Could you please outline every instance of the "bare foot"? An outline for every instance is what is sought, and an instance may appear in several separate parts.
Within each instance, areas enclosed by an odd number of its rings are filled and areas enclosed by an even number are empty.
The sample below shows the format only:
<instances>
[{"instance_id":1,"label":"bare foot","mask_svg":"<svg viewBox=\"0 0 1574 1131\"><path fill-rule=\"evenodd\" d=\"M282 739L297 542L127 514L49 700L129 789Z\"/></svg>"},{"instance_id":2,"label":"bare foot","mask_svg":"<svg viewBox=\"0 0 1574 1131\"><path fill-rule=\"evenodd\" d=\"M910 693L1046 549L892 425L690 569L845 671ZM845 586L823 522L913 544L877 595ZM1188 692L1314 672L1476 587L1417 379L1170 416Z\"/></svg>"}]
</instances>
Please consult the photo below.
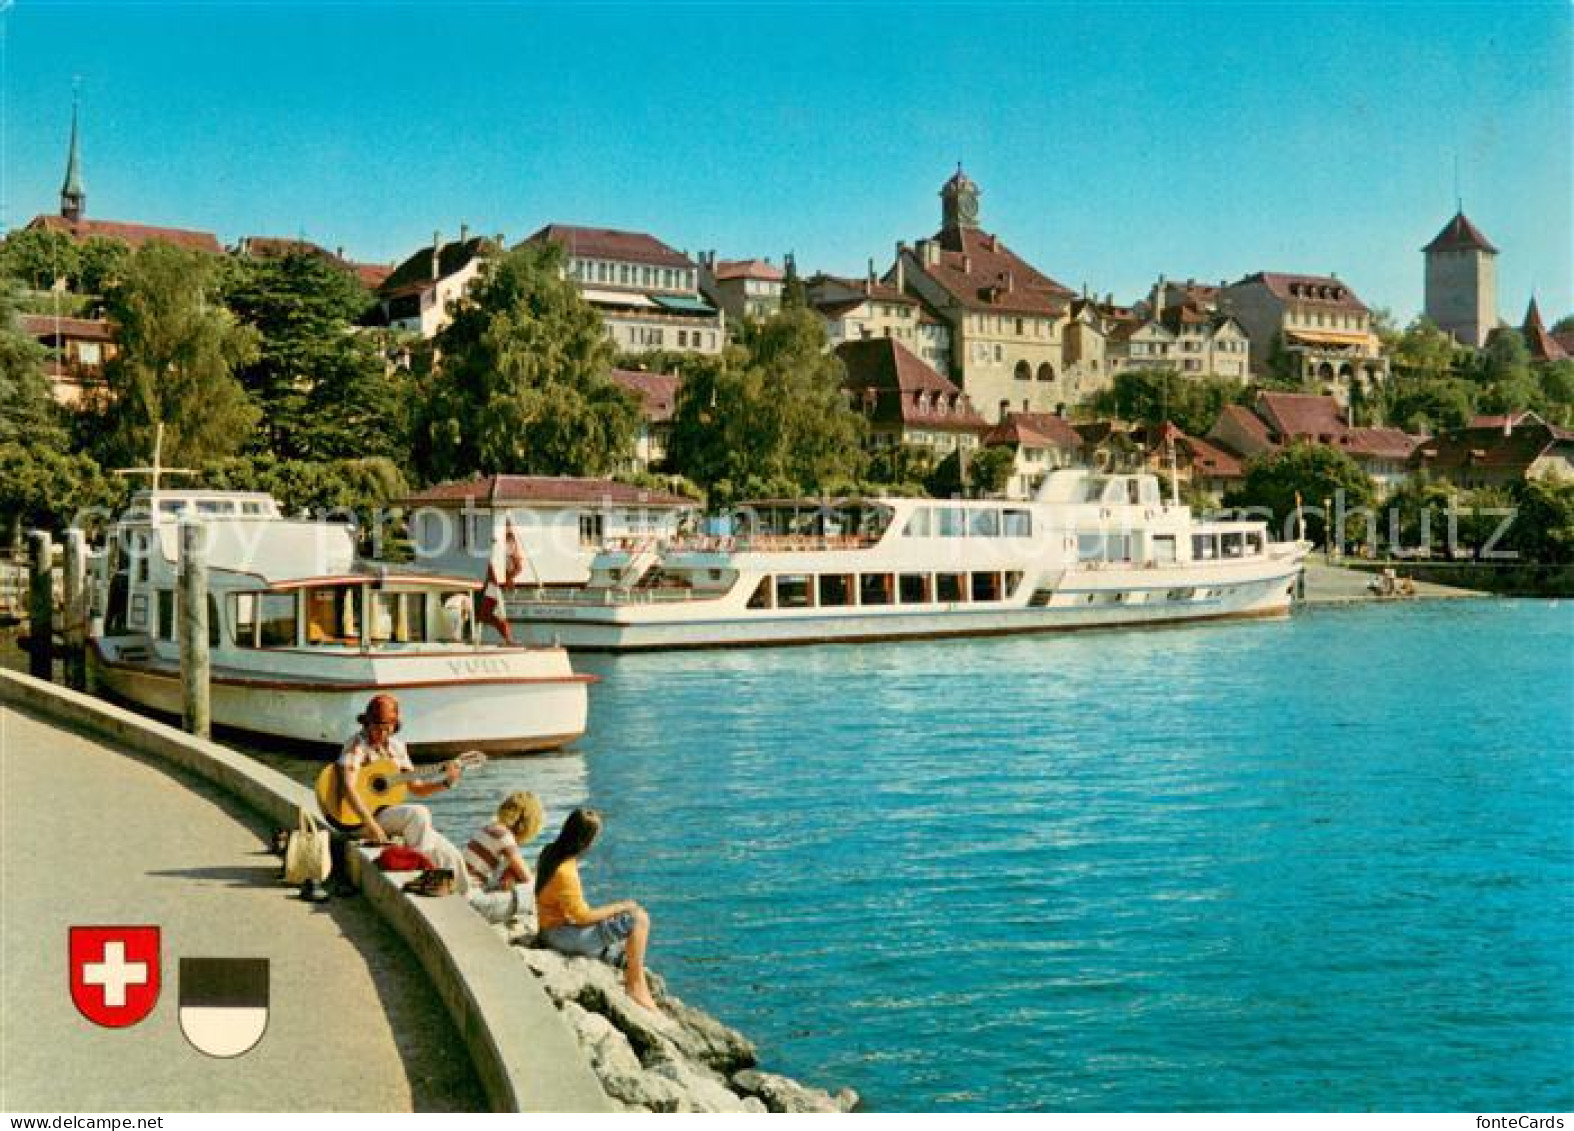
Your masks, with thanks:
<instances>
[{"instance_id":1,"label":"bare foot","mask_svg":"<svg viewBox=\"0 0 1574 1131\"><path fill-rule=\"evenodd\" d=\"M635 1003L652 1012L659 1013L659 1008L647 986L642 985L637 987L628 987L627 991L629 996Z\"/></svg>"}]
</instances>

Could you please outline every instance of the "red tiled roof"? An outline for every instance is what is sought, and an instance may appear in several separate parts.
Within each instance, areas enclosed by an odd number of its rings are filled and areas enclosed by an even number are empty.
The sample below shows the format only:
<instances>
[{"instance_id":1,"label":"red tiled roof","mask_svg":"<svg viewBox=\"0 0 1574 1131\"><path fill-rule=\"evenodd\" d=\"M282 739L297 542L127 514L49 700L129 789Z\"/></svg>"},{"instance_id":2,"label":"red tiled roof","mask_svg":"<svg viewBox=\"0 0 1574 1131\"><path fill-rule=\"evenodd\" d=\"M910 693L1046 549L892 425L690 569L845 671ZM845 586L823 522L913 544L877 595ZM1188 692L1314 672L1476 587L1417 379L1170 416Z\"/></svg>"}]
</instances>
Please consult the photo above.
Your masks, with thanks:
<instances>
[{"instance_id":1,"label":"red tiled roof","mask_svg":"<svg viewBox=\"0 0 1574 1131\"><path fill-rule=\"evenodd\" d=\"M214 234L199 231L113 221L82 219L74 221L58 215L39 215L29 223L28 228L60 232L79 242L95 237L117 240L135 248L152 241L161 241L188 249L214 254L223 254L223 248Z\"/></svg>"},{"instance_id":2,"label":"red tiled roof","mask_svg":"<svg viewBox=\"0 0 1574 1131\"><path fill-rule=\"evenodd\" d=\"M1254 439L1265 449L1277 447L1277 442L1264 420L1244 405L1230 404L1221 409L1220 415L1209 435L1209 439L1222 439L1221 432L1226 425L1233 425Z\"/></svg>"},{"instance_id":3,"label":"red tiled roof","mask_svg":"<svg viewBox=\"0 0 1574 1131\"><path fill-rule=\"evenodd\" d=\"M640 397L642 413L648 423L668 423L674 418L677 396L682 384L682 377L672 374L662 374L614 368L611 372L612 380Z\"/></svg>"},{"instance_id":4,"label":"red tiled roof","mask_svg":"<svg viewBox=\"0 0 1574 1131\"><path fill-rule=\"evenodd\" d=\"M349 265L356 275L362 286L371 291L375 291L382 287L394 270L393 266L376 264L352 263Z\"/></svg>"},{"instance_id":5,"label":"red tiled roof","mask_svg":"<svg viewBox=\"0 0 1574 1131\"><path fill-rule=\"evenodd\" d=\"M958 303L973 310L1057 316L1067 308L1073 292L1028 264L992 235L971 228L950 227L934 236L940 248L938 263L926 265L919 254L916 268L926 273Z\"/></svg>"},{"instance_id":6,"label":"red tiled roof","mask_svg":"<svg viewBox=\"0 0 1574 1131\"><path fill-rule=\"evenodd\" d=\"M1411 457L1412 465L1435 471L1448 471L1475 468L1524 471L1549 449L1557 445L1569 445L1569 454L1574 457L1574 433L1547 425L1537 417L1534 423L1515 427L1506 435L1502 427L1483 428L1472 427L1427 440L1418 445Z\"/></svg>"},{"instance_id":7,"label":"red tiled roof","mask_svg":"<svg viewBox=\"0 0 1574 1131\"><path fill-rule=\"evenodd\" d=\"M1527 410L1521 412L1502 415L1479 415L1472 418L1467 425L1467 429L1502 429L1510 425L1517 427L1525 423L1545 424L1544 419L1534 412Z\"/></svg>"},{"instance_id":8,"label":"red tiled roof","mask_svg":"<svg viewBox=\"0 0 1574 1131\"><path fill-rule=\"evenodd\" d=\"M1381 459L1407 460L1415 449L1426 440L1422 437L1410 435L1397 428L1380 427L1376 428L1349 428L1339 437L1338 446L1353 456Z\"/></svg>"},{"instance_id":9,"label":"red tiled roof","mask_svg":"<svg viewBox=\"0 0 1574 1131\"><path fill-rule=\"evenodd\" d=\"M35 338L52 337L58 334L63 339L106 342L116 341L114 325L106 320L63 317L57 319L51 315L23 314L20 318L22 331Z\"/></svg>"},{"instance_id":10,"label":"red tiled roof","mask_svg":"<svg viewBox=\"0 0 1574 1131\"><path fill-rule=\"evenodd\" d=\"M1007 445L1075 449L1083 446L1083 437L1063 418L1053 413L1031 412L1008 412L1003 419L984 436L983 442L987 445Z\"/></svg>"},{"instance_id":11,"label":"red tiled roof","mask_svg":"<svg viewBox=\"0 0 1574 1131\"><path fill-rule=\"evenodd\" d=\"M1314 276L1264 272L1260 272L1244 278L1231 286L1239 287L1258 281L1279 301L1311 302L1326 308L1361 313L1369 313L1369 309L1344 282L1330 276Z\"/></svg>"},{"instance_id":12,"label":"red tiled roof","mask_svg":"<svg viewBox=\"0 0 1574 1131\"><path fill-rule=\"evenodd\" d=\"M1433 240L1422 249L1425 253L1437 250L1480 250L1495 254L1498 250L1481 233L1460 211L1450 220Z\"/></svg>"},{"instance_id":13,"label":"red tiled roof","mask_svg":"<svg viewBox=\"0 0 1574 1131\"><path fill-rule=\"evenodd\" d=\"M693 261L646 233L555 224L550 224L532 235L526 242L551 242L562 246L569 255L666 267L694 268Z\"/></svg>"},{"instance_id":14,"label":"red tiled roof","mask_svg":"<svg viewBox=\"0 0 1574 1131\"><path fill-rule=\"evenodd\" d=\"M1340 412L1336 401L1331 396L1272 392L1262 392L1258 396L1255 408L1258 415L1282 437L1309 438L1326 442L1325 437L1336 437L1347 431L1347 424Z\"/></svg>"},{"instance_id":15,"label":"red tiled roof","mask_svg":"<svg viewBox=\"0 0 1574 1131\"><path fill-rule=\"evenodd\" d=\"M987 425L958 387L892 338L874 338L841 343L834 351L847 371L842 387L853 394L853 408L866 411L875 423L913 425L948 431L983 432Z\"/></svg>"},{"instance_id":16,"label":"red tiled roof","mask_svg":"<svg viewBox=\"0 0 1574 1131\"><path fill-rule=\"evenodd\" d=\"M1187 450L1192 467L1214 478L1240 478L1244 476L1244 464L1238 457L1203 439L1182 434L1177 439L1177 446Z\"/></svg>"},{"instance_id":17,"label":"red tiled roof","mask_svg":"<svg viewBox=\"0 0 1574 1131\"><path fill-rule=\"evenodd\" d=\"M1568 355L1561 344L1546 329L1541 317L1536 300L1532 296L1521 332L1532 359L1539 361L1557 361L1565 359Z\"/></svg>"},{"instance_id":18,"label":"red tiled roof","mask_svg":"<svg viewBox=\"0 0 1574 1131\"><path fill-rule=\"evenodd\" d=\"M407 505L462 505L467 501L505 505L515 503L643 505L661 507L693 506L693 501L682 496L603 479L509 475L495 475L467 481L443 483L406 497L402 502Z\"/></svg>"},{"instance_id":19,"label":"red tiled roof","mask_svg":"<svg viewBox=\"0 0 1574 1131\"><path fill-rule=\"evenodd\" d=\"M1574 356L1574 329L1570 329L1559 332L1553 332L1552 337L1565 351L1569 355Z\"/></svg>"},{"instance_id":20,"label":"red tiled roof","mask_svg":"<svg viewBox=\"0 0 1574 1131\"><path fill-rule=\"evenodd\" d=\"M767 260L756 258L738 261L717 261L713 274L717 280L741 278L770 281L782 281L785 277L784 271Z\"/></svg>"},{"instance_id":21,"label":"red tiled roof","mask_svg":"<svg viewBox=\"0 0 1574 1131\"><path fill-rule=\"evenodd\" d=\"M849 304L856 305L871 300L910 306L918 305L917 299L883 282L840 277L819 273L804 281L810 303L818 309L841 308Z\"/></svg>"}]
</instances>

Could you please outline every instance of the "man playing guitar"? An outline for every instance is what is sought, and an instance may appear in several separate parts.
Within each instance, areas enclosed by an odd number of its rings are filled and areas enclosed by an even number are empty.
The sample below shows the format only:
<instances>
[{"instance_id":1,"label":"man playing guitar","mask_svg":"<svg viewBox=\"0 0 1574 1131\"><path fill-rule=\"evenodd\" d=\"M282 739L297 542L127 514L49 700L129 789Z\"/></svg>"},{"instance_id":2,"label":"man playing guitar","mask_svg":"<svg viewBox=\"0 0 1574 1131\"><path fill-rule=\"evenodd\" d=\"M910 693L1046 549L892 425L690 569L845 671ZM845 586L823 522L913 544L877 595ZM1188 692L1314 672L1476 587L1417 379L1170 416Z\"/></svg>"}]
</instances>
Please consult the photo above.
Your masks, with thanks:
<instances>
[{"instance_id":1,"label":"man playing guitar","mask_svg":"<svg viewBox=\"0 0 1574 1131\"><path fill-rule=\"evenodd\" d=\"M453 869L461 891L466 885L464 860L455 846L433 828L429 810L422 805L393 805L374 814L355 786L357 773L366 765L390 758L404 771L415 769L404 743L395 736L400 724L398 699L388 694L375 695L357 720L363 727L344 746L336 762L342 794L361 819L361 832L371 844L389 844L391 834L401 836L407 846L427 856L437 867ZM463 770L457 762L449 762L442 782L411 781L408 789L420 798L453 787L460 779Z\"/></svg>"}]
</instances>

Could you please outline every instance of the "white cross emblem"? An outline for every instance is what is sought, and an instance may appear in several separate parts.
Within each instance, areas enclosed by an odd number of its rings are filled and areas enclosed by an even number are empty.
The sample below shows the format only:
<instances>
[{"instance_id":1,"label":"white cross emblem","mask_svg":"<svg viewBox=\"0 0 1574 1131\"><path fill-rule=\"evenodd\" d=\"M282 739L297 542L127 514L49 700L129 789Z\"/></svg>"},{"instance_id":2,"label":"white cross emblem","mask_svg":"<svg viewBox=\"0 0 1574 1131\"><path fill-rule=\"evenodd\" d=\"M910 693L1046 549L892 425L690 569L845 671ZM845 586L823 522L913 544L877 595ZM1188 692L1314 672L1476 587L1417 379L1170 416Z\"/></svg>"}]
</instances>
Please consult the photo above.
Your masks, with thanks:
<instances>
[{"instance_id":1,"label":"white cross emblem","mask_svg":"<svg viewBox=\"0 0 1574 1131\"><path fill-rule=\"evenodd\" d=\"M103 992L105 1006L111 1008L126 1006L126 987L146 984L149 980L147 963L126 961L124 942L110 941L105 944L102 962L86 963L83 969L83 982L88 985L99 986Z\"/></svg>"}]
</instances>

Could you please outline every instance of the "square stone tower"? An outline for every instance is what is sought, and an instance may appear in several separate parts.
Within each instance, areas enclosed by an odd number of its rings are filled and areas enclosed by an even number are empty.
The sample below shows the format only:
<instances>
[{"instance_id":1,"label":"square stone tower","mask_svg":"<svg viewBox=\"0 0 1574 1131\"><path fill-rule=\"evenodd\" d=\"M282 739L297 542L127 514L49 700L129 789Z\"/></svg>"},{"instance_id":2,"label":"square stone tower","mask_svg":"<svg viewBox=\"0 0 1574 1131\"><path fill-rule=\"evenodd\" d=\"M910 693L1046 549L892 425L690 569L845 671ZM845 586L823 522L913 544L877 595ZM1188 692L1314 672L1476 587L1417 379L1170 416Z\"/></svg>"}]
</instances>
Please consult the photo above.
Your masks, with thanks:
<instances>
[{"instance_id":1,"label":"square stone tower","mask_svg":"<svg viewBox=\"0 0 1574 1131\"><path fill-rule=\"evenodd\" d=\"M1480 348L1491 331L1497 326L1495 260L1498 251L1460 211L1423 250L1425 257L1425 316L1463 345Z\"/></svg>"}]
</instances>

